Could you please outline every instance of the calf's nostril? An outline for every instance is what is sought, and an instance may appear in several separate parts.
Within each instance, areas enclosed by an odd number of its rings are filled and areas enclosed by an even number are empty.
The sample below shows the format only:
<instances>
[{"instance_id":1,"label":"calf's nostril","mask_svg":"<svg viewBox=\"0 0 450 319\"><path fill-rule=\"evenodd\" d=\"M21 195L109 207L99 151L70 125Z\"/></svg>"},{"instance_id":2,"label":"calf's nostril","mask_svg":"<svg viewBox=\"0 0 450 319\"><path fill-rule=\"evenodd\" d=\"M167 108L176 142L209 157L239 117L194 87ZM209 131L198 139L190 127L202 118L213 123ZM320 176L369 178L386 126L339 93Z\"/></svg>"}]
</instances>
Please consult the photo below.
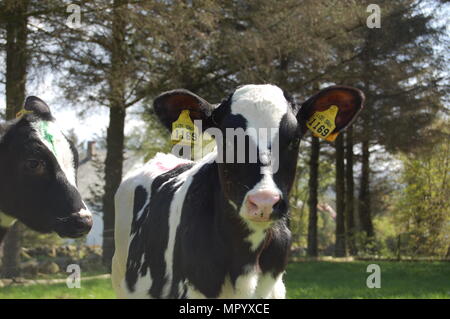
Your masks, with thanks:
<instances>
[{"instance_id":1,"label":"calf's nostril","mask_svg":"<svg viewBox=\"0 0 450 319\"><path fill-rule=\"evenodd\" d=\"M92 227L93 222L92 217L84 217L82 221L85 226L86 224L86 227L90 227L88 228Z\"/></svg>"},{"instance_id":2,"label":"calf's nostril","mask_svg":"<svg viewBox=\"0 0 450 319\"><path fill-rule=\"evenodd\" d=\"M252 194L248 196L248 202L250 207L254 207L259 209L261 210L265 209L269 209L271 208L280 201L280 196L279 194L272 191L259 191L259 192Z\"/></svg>"},{"instance_id":3,"label":"calf's nostril","mask_svg":"<svg viewBox=\"0 0 450 319\"><path fill-rule=\"evenodd\" d=\"M80 214L76 213L71 215L71 220L70 225L72 225L73 229L80 232L84 232L88 231L92 228L93 222L92 216L87 214Z\"/></svg>"},{"instance_id":4,"label":"calf's nostril","mask_svg":"<svg viewBox=\"0 0 450 319\"><path fill-rule=\"evenodd\" d=\"M258 205L255 203L249 198L248 197L247 204L248 208L251 210L256 210L258 209Z\"/></svg>"}]
</instances>

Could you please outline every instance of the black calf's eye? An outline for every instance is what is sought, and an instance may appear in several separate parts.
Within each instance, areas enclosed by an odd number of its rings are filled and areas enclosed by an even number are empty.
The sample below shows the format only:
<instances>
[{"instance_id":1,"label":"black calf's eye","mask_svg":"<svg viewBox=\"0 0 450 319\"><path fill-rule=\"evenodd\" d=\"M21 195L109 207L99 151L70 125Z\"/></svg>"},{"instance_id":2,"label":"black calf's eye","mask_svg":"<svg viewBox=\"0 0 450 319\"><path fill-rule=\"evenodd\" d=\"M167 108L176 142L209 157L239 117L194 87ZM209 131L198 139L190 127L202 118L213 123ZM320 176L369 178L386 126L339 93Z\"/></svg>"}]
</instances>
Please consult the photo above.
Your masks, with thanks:
<instances>
[{"instance_id":1,"label":"black calf's eye","mask_svg":"<svg viewBox=\"0 0 450 319\"><path fill-rule=\"evenodd\" d=\"M46 164L42 161L33 159L28 159L30 160L26 160L25 165L26 169L30 172L34 173L38 173L38 174L43 172L45 165Z\"/></svg>"}]
</instances>

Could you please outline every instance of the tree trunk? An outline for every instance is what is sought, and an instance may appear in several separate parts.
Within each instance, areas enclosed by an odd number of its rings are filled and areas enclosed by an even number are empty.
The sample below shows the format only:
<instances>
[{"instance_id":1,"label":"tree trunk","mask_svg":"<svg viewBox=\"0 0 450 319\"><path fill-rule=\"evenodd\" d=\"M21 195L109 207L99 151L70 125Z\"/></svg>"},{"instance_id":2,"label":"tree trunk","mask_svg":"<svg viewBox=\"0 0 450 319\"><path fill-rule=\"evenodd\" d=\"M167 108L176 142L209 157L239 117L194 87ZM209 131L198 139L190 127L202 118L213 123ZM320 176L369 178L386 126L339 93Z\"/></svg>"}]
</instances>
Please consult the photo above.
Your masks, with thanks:
<instances>
[{"instance_id":1,"label":"tree trunk","mask_svg":"<svg viewBox=\"0 0 450 319\"><path fill-rule=\"evenodd\" d=\"M360 187L358 199L358 212L361 226L361 230L365 233L367 240L366 245L372 241L374 237L374 232L371 215L370 192L370 165L369 159L370 155L369 150L369 143L367 139L362 142L362 157L361 174Z\"/></svg>"},{"instance_id":2,"label":"tree trunk","mask_svg":"<svg viewBox=\"0 0 450 319\"><path fill-rule=\"evenodd\" d=\"M107 153L105 163L105 184L103 202L103 219L104 223L103 238L103 261L104 265L110 268L113 254L114 254L114 196L120 184L122 177L124 142L124 126L126 114L125 103L125 64L123 60L126 54L125 49L126 44L125 40L126 24L126 7L124 4L128 1L120 0L114 0L112 29L111 66L109 82L110 96L109 95L110 119L109 126L107 132Z\"/></svg>"},{"instance_id":3,"label":"tree trunk","mask_svg":"<svg viewBox=\"0 0 450 319\"><path fill-rule=\"evenodd\" d=\"M5 16L7 17L6 26L6 83L5 87L6 95L6 119L9 120L15 118L15 114L22 108L25 98L25 89L27 74L28 57L27 50L27 38L28 34L26 13L28 8L28 1L20 1L8 0L5 4ZM11 227L5 237L3 246L2 273L3 277L8 278L13 278L20 275L21 223L17 223Z\"/></svg>"},{"instance_id":4,"label":"tree trunk","mask_svg":"<svg viewBox=\"0 0 450 319\"><path fill-rule=\"evenodd\" d=\"M124 140L124 134L125 110L122 108L110 108L110 121L107 133L107 153L105 163L105 184L103 202L103 219L104 223L103 238L103 262L105 266L109 267L114 253L114 220L115 216L114 203L114 196L120 184L122 175Z\"/></svg>"},{"instance_id":5,"label":"tree trunk","mask_svg":"<svg viewBox=\"0 0 450 319\"><path fill-rule=\"evenodd\" d=\"M8 0L5 4L5 8L7 20L6 25L6 83L5 87L6 95L6 120L14 119L17 112L22 108L25 98L25 89L27 74L28 55L27 52L27 40L28 32L27 25L28 21L26 16L28 5L28 1L22 1Z\"/></svg>"},{"instance_id":6,"label":"tree trunk","mask_svg":"<svg viewBox=\"0 0 450 319\"><path fill-rule=\"evenodd\" d=\"M346 248L345 218L345 175L344 152L344 142L342 134L337 137L335 144L336 152L336 179L335 183L336 187L336 230L335 257L343 257L347 255Z\"/></svg>"},{"instance_id":7,"label":"tree trunk","mask_svg":"<svg viewBox=\"0 0 450 319\"><path fill-rule=\"evenodd\" d=\"M355 241L355 232L354 209L354 188L353 165L353 130L350 126L346 132L346 151L345 155L346 159L346 191L345 195L346 199L345 204L345 213L346 223L347 243L349 250L350 255L355 256L357 252Z\"/></svg>"},{"instance_id":8,"label":"tree trunk","mask_svg":"<svg viewBox=\"0 0 450 319\"><path fill-rule=\"evenodd\" d=\"M312 138L311 145L310 169L309 182L309 196L308 203L309 209L308 232L307 255L313 257L318 256L318 237L317 224L318 218L317 214L318 194L318 170L319 164L320 142L318 138L313 136Z\"/></svg>"}]
</instances>

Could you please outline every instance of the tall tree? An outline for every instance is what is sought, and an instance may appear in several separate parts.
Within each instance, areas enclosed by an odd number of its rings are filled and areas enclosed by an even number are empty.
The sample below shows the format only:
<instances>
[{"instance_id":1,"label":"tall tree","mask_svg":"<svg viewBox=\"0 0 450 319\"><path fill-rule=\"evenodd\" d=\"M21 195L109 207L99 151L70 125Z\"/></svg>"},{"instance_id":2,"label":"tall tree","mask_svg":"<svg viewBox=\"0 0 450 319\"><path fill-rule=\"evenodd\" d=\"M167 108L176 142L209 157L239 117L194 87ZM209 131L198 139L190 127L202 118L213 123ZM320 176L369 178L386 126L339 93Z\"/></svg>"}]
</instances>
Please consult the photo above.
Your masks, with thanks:
<instances>
[{"instance_id":1,"label":"tall tree","mask_svg":"<svg viewBox=\"0 0 450 319\"><path fill-rule=\"evenodd\" d=\"M3 13L2 18L6 25L6 43L5 47L6 53L6 74L5 78L6 96L6 119L9 120L15 118L15 114L21 109L25 99L25 90L27 77L28 55L27 49L28 27L28 11L29 1L16 1L8 0L0 4ZM21 224L17 223L11 227L6 236L3 248L2 271L2 275L7 278L17 277L20 273Z\"/></svg>"},{"instance_id":2,"label":"tall tree","mask_svg":"<svg viewBox=\"0 0 450 319\"><path fill-rule=\"evenodd\" d=\"M336 257L343 257L347 255L347 251L345 225L345 174L344 151L344 141L343 134L340 134L336 139L335 143L336 155L336 169L336 181L335 185L336 189L336 232L335 253L334 253Z\"/></svg>"},{"instance_id":3,"label":"tall tree","mask_svg":"<svg viewBox=\"0 0 450 319\"><path fill-rule=\"evenodd\" d=\"M372 217L370 201L370 161L369 142L366 138L362 143L361 168L360 186L358 198L358 209L360 224L362 230L366 236L369 244L373 240L374 234L374 230L372 221Z\"/></svg>"},{"instance_id":4,"label":"tall tree","mask_svg":"<svg viewBox=\"0 0 450 319\"><path fill-rule=\"evenodd\" d=\"M355 231L354 208L354 192L353 159L354 155L353 150L353 130L350 126L345 133L346 138L345 153L345 186L346 190L345 195L345 222L346 234L348 250L351 255L356 255L357 251L355 239Z\"/></svg>"},{"instance_id":5,"label":"tall tree","mask_svg":"<svg viewBox=\"0 0 450 319\"><path fill-rule=\"evenodd\" d=\"M318 202L319 174L319 165L320 143L319 138L312 136L311 139L311 152L309 166L309 181L308 185L309 191L308 204L309 210L308 227L308 231L307 252L308 256L314 257L318 256L318 219L317 208Z\"/></svg>"},{"instance_id":6,"label":"tall tree","mask_svg":"<svg viewBox=\"0 0 450 319\"><path fill-rule=\"evenodd\" d=\"M103 235L103 263L109 266L113 257L114 249L114 239L113 235L114 223L114 196L116 191L120 184L122 177L124 142L124 131L126 111L126 87L122 77L126 74L125 58L126 54L126 42L125 38L126 34L127 18L127 0L115 0L113 8L112 21L111 65L108 82L109 86L109 123L106 140L107 142L107 153L105 163L105 185L103 201L104 226Z\"/></svg>"},{"instance_id":7,"label":"tall tree","mask_svg":"<svg viewBox=\"0 0 450 319\"><path fill-rule=\"evenodd\" d=\"M15 118L15 114L21 109L25 99L25 91L27 76L28 54L27 46L28 30L28 11L29 1L16 1L8 0L3 4L6 23L6 80L5 84L6 90L6 119L11 119Z\"/></svg>"}]
</instances>

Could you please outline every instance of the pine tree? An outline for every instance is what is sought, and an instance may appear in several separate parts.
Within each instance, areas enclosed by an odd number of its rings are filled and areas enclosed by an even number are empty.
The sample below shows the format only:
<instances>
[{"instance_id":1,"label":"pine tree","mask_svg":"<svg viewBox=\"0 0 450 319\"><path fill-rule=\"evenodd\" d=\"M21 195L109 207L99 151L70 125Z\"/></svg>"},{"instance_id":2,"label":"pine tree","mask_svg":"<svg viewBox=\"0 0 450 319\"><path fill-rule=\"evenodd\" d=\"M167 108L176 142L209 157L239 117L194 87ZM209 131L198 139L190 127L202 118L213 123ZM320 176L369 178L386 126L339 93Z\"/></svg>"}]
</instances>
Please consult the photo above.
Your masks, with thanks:
<instances>
[{"instance_id":1,"label":"pine tree","mask_svg":"<svg viewBox=\"0 0 450 319\"><path fill-rule=\"evenodd\" d=\"M345 143L346 141L345 150L345 186L346 190L345 195L345 218L346 238L349 252L352 256L357 254L357 250L355 238L355 231L354 200L354 186L353 165L354 161L353 146L353 130L351 126L346 130L345 137L346 135Z\"/></svg>"},{"instance_id":2,"label":"pine tree","mask_svg":"<svg viewBox=\"0 0 450 319\"><path fill-rule=\"evenodd\" d=\"M359 217L359 229L367 240L362 243L364 249L373 247L375 232L372 220L376 212L372 211L371 195L372 165L372 154L375 145L389 152L412 152L423 151L433 144L433 136L428 129L442 106L441 99L443 95L442 80L438 72L443 69L442 57L433 52L432 45L438 40L441 30L432 24L432 16L426 14L420 9L421 5L436 5L429 1L384 1L379 4L382 9L381 29L359 28L352 32L353 38L341 38L346 41L335 43L339 56L355 56L346 66L345 71L332 72L325 78L363 89L366 96L365 108L354 126L353 142L360 145L360 153L361 170L359 174L357 209ZM358 12L363 12L363 8L371 2L363 1L358 4L361 8ZM348 177L352 176L347 165Z\"/></svg>"},{"instance_id":3,"label":"pine tree","mask_svg":"<svg viewBox=\"0 0 450 319\"><path fill-rule=\"evenodd\" d=\"M341 133L336 139L335 143L336 155L336 169L335 167L336 175L336 230L335 257L345 257L347 254L346 232L345 217L345 192L346 194L345 185L345 174L344 151L344 137Z\"/></svg>"},{"instance_id":4,"label":"pine tree","mask_svg":"<svg viewBox=\"0 0 450 319\"><path fill-rule=\"evenodd\" d=\"M307 252L308 256L314 257L318 256L318 218L317 207L318 203L319 173L318 167L319 165L320 143L319 139L316 137L311 137L311 152L309 168L309 181L308 186L309 190L308 205L309 209L308 228L308 233Z\"/></svg>"},{"instance_id":5,"label":"pine tree","mask_svg":"<svg viewBox=\"0 0 450 319\"><path fill-rule=\"evenodd\" d=\"M27 41L28 37L28 19L29 1L21 1L17 2L8 0L0 3L0 11L3 13L1 18L4 23L6 31L5 59L6 59L5 81L6 93L6 109L5 118L8 120L14 119L16 114L21 108L25 100L25 91L28 69L27 67L29 62L28 55ZM20 267L21 231L22 227L20 223L16 222L9 230L5 238L3 249L2 275L6 278L13 278L20 275Z\"/></svg>"}]
</instances>

